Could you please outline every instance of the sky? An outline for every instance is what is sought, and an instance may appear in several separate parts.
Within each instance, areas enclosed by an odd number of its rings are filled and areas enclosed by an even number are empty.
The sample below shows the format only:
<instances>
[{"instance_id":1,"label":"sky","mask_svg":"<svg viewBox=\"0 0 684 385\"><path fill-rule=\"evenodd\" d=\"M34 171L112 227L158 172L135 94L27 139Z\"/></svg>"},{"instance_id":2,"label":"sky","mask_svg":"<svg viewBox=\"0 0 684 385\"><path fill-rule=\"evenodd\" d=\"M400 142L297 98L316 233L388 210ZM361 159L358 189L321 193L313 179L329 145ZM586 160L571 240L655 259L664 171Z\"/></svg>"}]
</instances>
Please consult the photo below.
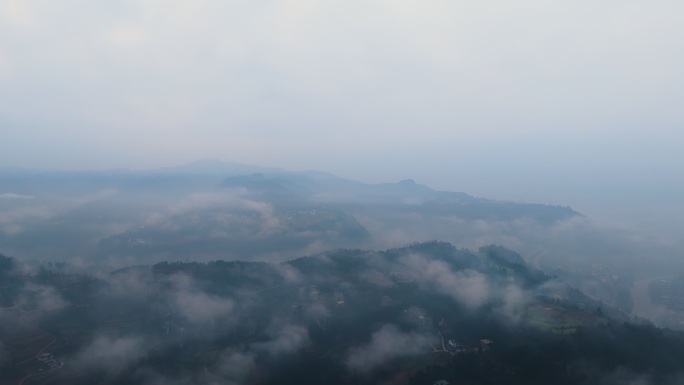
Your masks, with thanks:
<instances>
[{"instance_id":1,"label":"sky","mask_svg":"<svg viewBox=\"0 0 684 385\"><path fill-rule=\"evenodd\" d=\"M368 182L384 182L410 178L430 186L500 199L572 205L582 211L607 212L655 221L684 211L684 108L684 46L683 2L672 0L541 1L331 0L228 1L126 0L111 2L24 0L0 0L0 166L76 169L153 168L210 158L297 170L317 169Z\"/></svg>"}]
</instances>

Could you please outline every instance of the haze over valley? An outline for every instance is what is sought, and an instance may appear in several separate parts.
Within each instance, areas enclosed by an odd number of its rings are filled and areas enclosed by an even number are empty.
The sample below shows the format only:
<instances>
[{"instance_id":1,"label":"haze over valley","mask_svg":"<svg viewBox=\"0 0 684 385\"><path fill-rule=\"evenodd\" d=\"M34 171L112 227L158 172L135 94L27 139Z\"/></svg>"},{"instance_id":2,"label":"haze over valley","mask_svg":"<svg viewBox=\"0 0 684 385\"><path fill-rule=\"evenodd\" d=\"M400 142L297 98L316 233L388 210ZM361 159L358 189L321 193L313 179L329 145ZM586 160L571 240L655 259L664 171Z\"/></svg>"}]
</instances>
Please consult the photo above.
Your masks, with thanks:
<instances>
[{"instance_id":1,"label":"haze over valley","mask_svg":"<svg viewBox=\"0 0 684 385\"><path fill-rule=\"evenodd\" d=\"M198 261L231 260L281 262L294 258L343 248L380 250L405 246L417 242L438 240L473 249L492 244L503 245L519 252L536 268L560 277L598 299L629 312L664 322L662 311L656 314L641 292L636 310L633 297L637 282L675 278L671 271L680 267L678 246L658 238L608 225L570 207L494 200L476 197L463 192L438 191L409 179L393 183L371 184L346 179L321 171L293 171L212 160L205 160L174 167L149 170L70 171L15 169L6 168L0 171L3 251L27 261L62 262L84 269L116 268L167 261ZM680 318L668 316L667 324L675 325Z\"/></svg>"},{"instance_id":2,"label":"haze over valley","mask_svg":"<svg viewBox=\"0 0 684 385\"><path fill-rule=\"evenodd\" d=\"M468 385L684 385L684 108L683 1L577 1L347 0L341 1L123 0L112 2L0 0L0 385L265 385L269 384Z\"/></svg>"}]
</instances>

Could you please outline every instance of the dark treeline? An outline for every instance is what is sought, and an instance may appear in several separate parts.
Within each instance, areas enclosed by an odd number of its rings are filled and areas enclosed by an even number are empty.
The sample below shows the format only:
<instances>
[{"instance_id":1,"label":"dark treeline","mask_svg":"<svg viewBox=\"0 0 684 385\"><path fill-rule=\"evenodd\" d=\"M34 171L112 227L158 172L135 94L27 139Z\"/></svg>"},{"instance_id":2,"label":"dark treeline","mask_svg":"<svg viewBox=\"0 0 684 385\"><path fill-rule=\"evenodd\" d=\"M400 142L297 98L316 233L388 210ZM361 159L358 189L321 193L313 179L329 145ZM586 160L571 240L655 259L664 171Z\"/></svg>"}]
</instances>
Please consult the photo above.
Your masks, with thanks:
<instances>
[{"instance_id":1,"label":"dark treeline","mask_svg":"<svg viewBox=\"0 0 684 385\"><path fill-rule=\"evenodd\" d=\"M675 384L684 352L684 334L633 321L618 311L591 299L526 264L519 254L496 245L471 251L440 242L427 242L384 251L340 250L278 263L226 261L200 262L167 262L90 275L62 263L30 268L8 257L0 257L3 308L0 312L0 361L7 384L16 384L28 375L32 384L194 384L227 383L264 384L429 384L440 380L462 384L609 384L641 379L651 384ZM37 353L48 353L47 363L38 363Z\"/></svg>"}]
</instances>

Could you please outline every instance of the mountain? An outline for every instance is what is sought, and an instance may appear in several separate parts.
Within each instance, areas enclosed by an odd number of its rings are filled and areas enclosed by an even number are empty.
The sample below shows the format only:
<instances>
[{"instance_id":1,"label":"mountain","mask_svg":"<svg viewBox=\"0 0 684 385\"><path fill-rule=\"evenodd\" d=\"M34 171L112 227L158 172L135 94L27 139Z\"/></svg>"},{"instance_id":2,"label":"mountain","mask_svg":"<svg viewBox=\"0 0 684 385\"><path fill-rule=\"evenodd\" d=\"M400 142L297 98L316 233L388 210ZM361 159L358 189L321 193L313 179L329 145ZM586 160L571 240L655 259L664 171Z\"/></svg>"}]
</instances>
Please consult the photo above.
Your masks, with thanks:
<instances>
[{"instance_id":1,"label":"mountain","mask_svg":"<svg viewBox=\"0 0 684 385\"><path fill-rule=\"evenodd\" d=\"M544 227L580 215L568 207L504 202L474 197L462 192L437 191L409 179L394 183L372 184L345 179L321 171L292 171L211 160L204 160L176 167L141 171L121 170L97 171L44 171L0 170L0 241L7 252L24 257L66 259L77 256L93 260L131 258L151 261L165 259L184 259L190 254L204 260L220 258L251 259L283 258L340 247L394 247L417 241L436 239L456 241L459 234L470 234L484 223L498 224L531 221Z\"/></svg>"},{"instance_id":2,"label":"mountain","mask_svg":"<svg viewBox=\"0 0 684 385\"><path fill-rule=\"evenodd\" d=\"M223 383L250 384L431 384L435 383L498 384L678 384L684 352L684 333L657 328L629 317L524 263L523 258L512 250L492 245L476 250L461 249L445 242L428 242L380 251L342 249L276 263L240 261L170 262L132 266L95 274L71 264L45 264L33 269L0 254L0 380L4 384L150 384L171 383L181 385Z\"/></svg>"},{"instance_id":3,"label":"mountain","mask_svg":"<svg viewBox=\"0 0 684 385\"><path fill-rule=\"evenodd\" d=\"M153 174L157 173L180 174L207 174L230 175L236 175L251 174L265 172L283 172L283 169L272 167L265 167L239 163L235 162L226 162L216 159L205 159L173 167L160 168L149 170L143 172Z\"/></svg>"}]
</instances>

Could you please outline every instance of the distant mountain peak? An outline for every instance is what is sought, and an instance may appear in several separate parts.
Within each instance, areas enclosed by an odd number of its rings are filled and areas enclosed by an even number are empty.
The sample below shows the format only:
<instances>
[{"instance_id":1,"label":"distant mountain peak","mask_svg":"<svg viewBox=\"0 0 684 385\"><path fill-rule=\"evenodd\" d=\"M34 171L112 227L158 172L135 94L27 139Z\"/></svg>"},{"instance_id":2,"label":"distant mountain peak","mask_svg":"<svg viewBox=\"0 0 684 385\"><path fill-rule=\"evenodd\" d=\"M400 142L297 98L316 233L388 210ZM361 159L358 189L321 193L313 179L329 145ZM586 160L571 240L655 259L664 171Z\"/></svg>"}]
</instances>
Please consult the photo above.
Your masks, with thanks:
<instances>
[{"instance_id":1,"label":"distant mountain peak","mask_svg":"<svg viewBox=\"0 0 684 385\"><path fill-rule=\"evenodd\" d=\"M173 167L169 167L153 170L152 171L162 172L204 174L223 174L232 175L249 174L273 172L282 172L283 170L279 168L269 167L265 167L235 162L228 162L214 158L208 158Z\"/></svg>"},{"instance_id":2,"label":"distant mountain peak","mask_svg":"<svg viewBox=\"0 0 684 385\"><path fill-rule=\"evenodd\" d=\"M209 158L205 159L202 159L188 163L187 162L186 166L224 166L227 164L235 163L233 162L226 162L220 159L216 158Z\"/></svg>"}]
</instances>

